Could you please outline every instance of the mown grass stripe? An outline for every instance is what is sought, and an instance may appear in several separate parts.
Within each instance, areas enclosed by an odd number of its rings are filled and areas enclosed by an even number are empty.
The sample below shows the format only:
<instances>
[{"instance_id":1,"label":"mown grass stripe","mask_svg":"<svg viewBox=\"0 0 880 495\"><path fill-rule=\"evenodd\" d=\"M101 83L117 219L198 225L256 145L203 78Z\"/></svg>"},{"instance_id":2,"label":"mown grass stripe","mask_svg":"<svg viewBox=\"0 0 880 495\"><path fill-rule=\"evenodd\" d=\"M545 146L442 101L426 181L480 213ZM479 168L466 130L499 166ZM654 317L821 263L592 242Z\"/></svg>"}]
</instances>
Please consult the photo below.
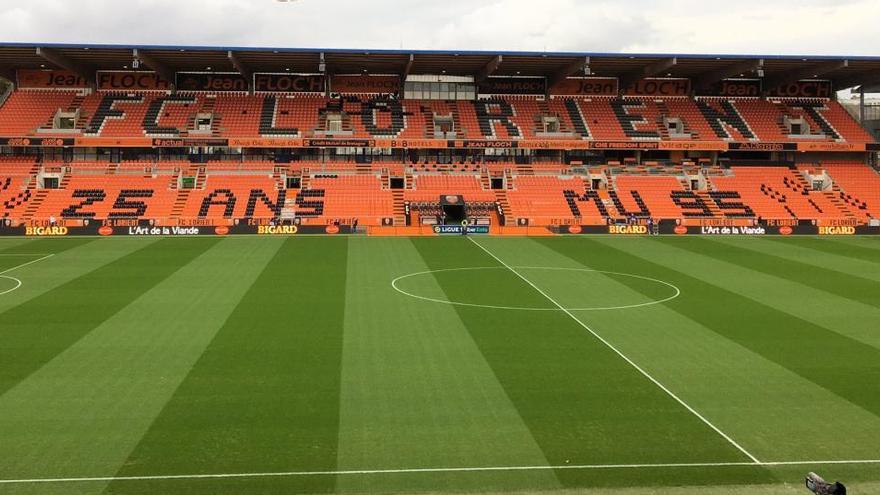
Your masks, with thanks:
<instances>
[{"instance_id":1,"label":"mown grass stripe","mask_svg":"<svg viewBox=\"0 0 880 495\"><path fill-rule=\"evenodd\" d=\"M729 238L717 239L717 242L728 243L736 246L766 254L778 256L794 261L835 271L849 275L867 279L880 281L880 264L854 257L844 255L843 251L847 249L847 245L842 245L840 254L833 251L835 245L827 245L828 252L813 249L799 243L794 238L789 242L780 242L769 237L758 238L739 239ZM799 286L804 286L796 282L791 282ZM880 253L876 257L880 261ZM835 297L837 301L843 298Z\"/></svg>"},{"instance_id":2,"label":"mown grass stripe","mask_svg":"<svg viewBox=\"0 0 880 495\"><path fill-rule=\"evenodd\" d=\"M52 253L57 254L81 246L88 244L96 239L89 238L47 238L29 239L23 242L17 242L12 245L5 245L0 242L0 253L7 254L48 254Z\"/></svg>"},{"instance_id":3,"label":"mown grass stripe","mask_svg":"<svg viewBox=\"0 0 880 495\"><path fill-rule=\"evenodd\" d=\"M841 459L877 455L875 446L880 440L880 418L859 406L852 404L820 386L761 356L668 307L659 305L629 310L579 313L616 345L660 379L760 459L802 459L806 454L812 458ZM860 304L756 272L744 278L737 267L703 256L681 256L679 250L646 239L609 239L605 242L634 255L650 253L648 259L710 282L716 280L730 290L815 322L823 307L799 306L793 294L808 294L840 303L848 303L855 309L851 317L866 318L877 311ZM511 260L520 262L531 253L552 252L556 260L544 266L568 266L575 263L572 259L536 243L534 249L523 249L504 240L491 243ZM609 280L598 285L603 289L617 283ZM618 270L637 270L620 262ZM840 332L840 327L831 327L822 319L824 327ZM592 292L588 289L580 291L586 298ZM563 287L550 283L556 293ZM855 335L845 334L865 342Z\"/></svg>"},{"instance_id":4,"label":"mown grass stripe","mask_svg":"<svg viewBox=\"0 0 880 495\"><path fill-rule=\"evenodd\" d=\"M584 238L576 242L545 243L550 247L591 267L600 268L625 265L630 270L675 282L682 290L683 296L664 304L670 308L758 354L780 365L880 417L880 350L856 340L835 333L806 320L795 317L714 284L616 248L612 242ZM700 253L712 257L715 249L724 250L725 246L718 243L706 243L696 239L667 239L663 241L680 247L691 241L700 246ZM719 301L723 304L705 304L706 301ZM696 247L690 246L689 251L697 251Z\"/></svg>"},{"instance_id":5,"label":"mown grass stripe","mask_svg":"<svg viewBox=\"0 0 880 495\"><path fill-rule=\"evenodd\" d=\"M17 267L21 267L26 263L32 262L43 257L39 255L34 255L20 254L18 255L0 256L0 275L3 275L10 271L14 271ZM2 291L2 285L4 282L0 281L0 291Z\"/></svg>"},{"instance_id":6,"label":"mown grass stripe","mask_svg":"<svg viewBox=\"0 0 880 495\"><path fill-rule=\"evenodd\" d=\"M521 273L472 238L471 241L534 289L597 339L664 392L726 440L755 464L759 464L762 462L683 400L635 362L587 325L541 288Z\"/></svg>"},{"instance_id":7,"label":"mown grass stripe","mask_svg":"<svg viewBox=\"0 0 880 495\"><path fill-rule=\"evenodd\" d=\"M849 236L847 237L837 236L827 239L833 242L851 246L855 246L874 251L880 250L880 236Z\"/></svg>"},{"instance_id":8,"label":"mown grass stripe","mask_svg":"<svg viewBox=\"0 0 880 495\"><path fill-rule=\"evenodd\" d=\"M212 239L158 241L88 273L0 314L0 339L3 343L0 347L0 396L131 302L193 259L217 241Z\"/></svg>"},{"instance_id":9,"label":"mown grass stripe","mask_svg":"<svg viewBox=\"0 0 880 495\"><path fill-rule=\"evenodd\" d=\"M729 290L739 293L751 299L843 335L880 349L880 332L875 331L880 320L880 308L868 306L861 302L804 285L799 282L754 270L705 255L697 255L692 253L682 256L682 249L646 239L636 243L654 244L648 248L654 253L654 260L711 282L715 280ZM844 273L880 280L880 266L847 257L829 255L792 245L781 244L763 239L726 239L726 241L748 249L793 259L808 264L820 264L824 260L827 268ZM629 245L617 243L622 249L637 254ZM686 259L689 263L679 263Z\"/></svg>"},{"instance_id":10,"label":"mown grass stripe","mask_svg":"<svg viewBox=\"0 0 880 495\"><path fill-rule=\"evenodd\" d=\"M346 287L347 238L293 238L287 239L250 288L139 443L118 476L133 476L159 473L168 475L204 472L294 471L329 471L337 469L340 374L343 333L343 296ZM277 493L332 492L335 488L334 477L284 480ZM111 483L107 493L158 493L155 482ZM233 491L229 482L216 481L187 488L186 493L215 493ZM258 493L275 480L249 483L238 492Z\"/></svg>"},{"instance_id":11,"label":"mown grass stripe","mask_svg":"<svg viewBox=\"0 0 880 495\"><path fill-rule=\"evenodd\" d=\"M880 263L880 251L865 246L839 241L835 239L806 237L798 238L781 238L769 235L766 239L781 243L787 243L807 248L823 253L841 256L845 256L851 258L876 263Z\"/></svg>"},{"instance_id":12,"label":"mown grass stripe","mask_svg":"<svg viewBox=\"0 0 880 495\"><path fill-rule=\"evenodd\" d=\"M820 290L876 307L880 307L880 281L854 276L811 264L794 261L783 257L754 251L727 243L703 237L693 237L691 238L670 238L663 241L668 244L698 254L702 254L746 268L789 280Z\"/></svg>"},{"instance_id":13,"label":"mown grass stripe","mask_svg":"<svg viewBox=\"0 0 880 495\"><path fill-rule=\"evenodd\" d=\"M281 239L257 239L227 238L216 244L112 316L0 398L0 437L3 441L4 462L0 463L2 477L76 476L85 473L114 473L119 469L242 296L281 244ZM101 493L101 486L89 486L89 493Z\"/></svg>"},{"instance_id":14,"label":"mown grass stripe","mask_svg":"<svg viewBox=\"0 0 880 495\"><path fill-rule=\"evenodd\" d=\"M4 240L0 245L0 275L4 275L0 281L0 296L4 296L22 285L21 280L8 273L28 266L36 262L46 259L52 255L69 250L87 243L87 239L62 239L63 243L53 242L49 239L18 239Z\"/></svg>"},{"instance_id":15,"label":"mown grass stripe","mask_svg":"<svg viewBox=\"0 0 880 495\"><path fill-rule=\"evenodd\" d=\"M545 313L496 310L457 306L456 310L550 463L567 464L670 462L741 461L743 455L562 312ZM501 266L498 262L466 239L412 239L430 269L469 266ZM451 299L475 298L485 291L497 291L499 299L534 304L544 297L508 271L513 280L504 285L483 285L478 278L453 280L437 276L437 281ZM625 479L611 475L594 476L561 471L556 474L566 486L635 485L647 482L639 473ZM702 472L686 477L693 483L717 482L718 472L701 481ZM661 477L650 481L654 485L681 482ZM752 479L757 475L752 472L747 475Z\"/></svg>"},{"instance_id":16,"label":"mown grass stripe","mask_svg":"<svg viewBox=\"0 0 880 495\"><path fill-rule=\"evenodd\" d=\"M15 250L21 245L33 242L38 239L23 237L4 237L0 236L0 254L10 250Z\"/></svg>"},{"instance_id":17,"label":"mown grass stripe","mask_svg":"<svg viewBox=\"0 0 880 495\"><path fill-rule=\"evenodd\" d=\"M470 466L547 465L547 461L453 307L425 303L402 295L390 287L391 278L429 269L408 238L351 238L345 299L345 339L342 373L339 470L359 470L382 466ZM337 492L354 493L447 491L464 492L488 490L501 492L519 489L551 489L561 487L552 470L537 470L494 475L450 472L441 477L413 476L403 477L391 472L370 476L343 476L338 479ZM442 295L430 273L411 281L421 290Z\"/></svg>"}]
</instances>

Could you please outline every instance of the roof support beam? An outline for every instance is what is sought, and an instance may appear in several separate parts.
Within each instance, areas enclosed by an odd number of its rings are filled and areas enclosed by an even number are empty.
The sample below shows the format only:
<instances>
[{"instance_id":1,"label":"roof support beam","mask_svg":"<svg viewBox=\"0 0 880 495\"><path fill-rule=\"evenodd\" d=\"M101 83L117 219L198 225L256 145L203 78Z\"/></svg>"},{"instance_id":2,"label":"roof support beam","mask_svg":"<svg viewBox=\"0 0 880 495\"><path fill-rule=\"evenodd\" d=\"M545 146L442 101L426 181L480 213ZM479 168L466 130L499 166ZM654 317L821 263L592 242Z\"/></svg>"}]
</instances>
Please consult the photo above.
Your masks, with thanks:
<instances>
[{"instance_id":1,"label":"roof support beam","mask_svg":"<svg viewBox=\"0 0 880 495\"><path fill-rule=\"evenodd\" d=\"M761 69L764 64L764 59L750 59L735 63L698 75L694 80L694 89L698 90L703 89L707 89L716 83L725 79L736 77Z\"/></svg>"},{"instance_id":2,"label":"roof support beam","mask_svg":"<svg viewBox=\"0 0 880 495\"><path fill-rule=\"evenodd\" d=\"M133 57L147 66L170 84L172 89L176 83L174 71L164 63L151 54L143 50L133 49Z\"/></svg>"},{"instance_id":3,"label":"roof support beam","mask_svg":"<svg viewBox=\"0 0 880 495\"><path fill-rule=\"evenodd\" d=\"M317 68L319 73L325 74L329 74L328 67L326 61L325 54L324 52L320 52L319 57L319 61L318 66Z\"/></svg>"},{"instance_id":4,"label":"roof support beam","mask_svg":"<svg viewBox=\"0 0 880 495\"><path fill-rule=\"evenodd\" d=\"M660 60L642 68L621 76L619 80L619 87L621 91L638 81L642 79L653 77L664 73L677 64L677 57L673 57Z\"/></svg>"},{"instance_id":5,"label":"roof support beam","mask_svg":"<svg viewBox=\"0 0 880 495\"><path fill-rule=\"evenodd\" d=\"M227 52L227 56L233 66L236 70L247 82L248 88L252 89L253 83L253 71L240 59L236 53L231 50Z\"/></svg>"},{"instance_id":6,"label":"roof support beam","mask_svg":"<svg viewBox=\"0 0 880 495\"><path fill-rule=\"evenodd\" d=\"M52 48L36 47L36 54L51 64L69 71L82 78L93 86L96 84L96 78L95 69L87 65L75 61L64 55L57 50Z\"/></svg>"},{"instance_id":7,"label":"roof support beam","mask_svg":"<svg viewBox=\"0 0 880 495\"><path fill-rule=\"evenodd\" d=\"M588 67L590 63L590 57L588 56L577 60L567 65L554 73L549 79L548 88L553 86L564 80L568 77L584 70L584 68Z\"/></svg>"},{"instance_id":8,"label":"roof support beam","mask_svg":"<svg viewBox=\"0 0 880 495\"><path fill-rule=\"evenodd\" d=\"M856 74L833 80L834 86L834 90L837 91L858 86L866 87L880 84L880 71L864 71Z\"/></svg>"},{"instance_id":9,"label":"roof support beam","mask_svg":"<svg viewBox=\"0 0 880 495\"><path fill-rule=\"evenodd\" d=\"M496 72L501 65L503 61L503 55L497 55L484 66L478 73L475 77L475 82L480 82L485 81L489 77Z\"/></svg>"},{"instance_id":10,"label":"roof support beam","mask_svg":"<svg viewBox=\"0 0 880 495\"><path fill-rule=\"evenodd\" d=\"M871 80L866 80L865 84L853 89L854 92L865 93L875 93L880 92L880 73Z\"/></svg>"},{"instance_id":11,"label":"roof support beam","mask_svg":"<svg viewBox=\"0 0 880 495\"><path fill-rule=\"evenodd\" d=\"M767 94L772 90L784 85L804 79L818 77L836 70L848 67L849 63L848 60L835 60L817 64L815 65L792 71L788 71L782 74L766 79L763 85L765 94Z\"/></svg>"},{"instance_id":12,"label":"roof support beam","mask_svg":"<svg viewBox=\"0 0 880 495\"><path fill-rule=\"evenodd\" d=\"M402 81L405 82L413 67L415 58L414 54L409 54L408 60L404 69L401 75L402 77Z\"/></svg>"}]
</instances>

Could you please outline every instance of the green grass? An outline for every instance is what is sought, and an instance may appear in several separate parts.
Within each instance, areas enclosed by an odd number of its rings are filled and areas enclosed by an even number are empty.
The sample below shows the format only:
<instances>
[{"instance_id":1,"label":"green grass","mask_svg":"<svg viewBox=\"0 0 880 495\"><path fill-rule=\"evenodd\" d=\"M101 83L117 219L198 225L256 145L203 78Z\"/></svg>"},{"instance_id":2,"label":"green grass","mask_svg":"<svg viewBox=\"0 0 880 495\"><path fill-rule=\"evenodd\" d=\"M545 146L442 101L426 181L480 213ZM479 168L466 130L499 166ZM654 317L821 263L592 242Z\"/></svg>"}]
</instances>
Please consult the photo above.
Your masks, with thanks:
<instances>
[{"instance_id":1,"label":"green grass","mask_svg":"<svg viewBox=\"0 0 880 495\"><path fill-rule=\"evenodd\" d=\"M717 495L802 493L801 479L808 470L846 482L856 494L880 490L880 463L827 463L880 458L880 244L874 239L763 239L570 237L566 238L235 238L218 239L0 239L0 271L22 284L0 298L0 481L0 494L309 493L586 493L627 495L687 493ZM436 301L408 297L391 286L397 277L399 290ZM16 284L0 278L0 293Z\"/></svg>"}]
</instances>

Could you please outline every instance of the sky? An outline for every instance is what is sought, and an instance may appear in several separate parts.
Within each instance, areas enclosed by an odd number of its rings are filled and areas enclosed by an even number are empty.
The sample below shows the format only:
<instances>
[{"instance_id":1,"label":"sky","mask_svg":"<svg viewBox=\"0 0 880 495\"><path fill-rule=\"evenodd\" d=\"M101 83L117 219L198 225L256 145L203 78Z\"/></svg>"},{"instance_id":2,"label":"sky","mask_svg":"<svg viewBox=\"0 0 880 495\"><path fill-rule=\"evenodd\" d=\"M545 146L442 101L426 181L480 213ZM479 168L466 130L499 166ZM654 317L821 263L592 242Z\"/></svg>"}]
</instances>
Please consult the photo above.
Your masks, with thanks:
<instances>
[{"instance_id":1,"label":"sky","mask_svg":"<svg viewBox=\"0 0 880 495\"><path fill-rule=\"evenodd\" d=\"M87 43L346 48L560 51L658 53L842 55L880 55L880 44L877 40L877 21L880 17L880 0L737 0L733 1L683 0L650 1L646 0L588 1L566 0L407 0L298 0L288 3L265 0L0 0L0 41Z\"/></svg>"}]
</instances>

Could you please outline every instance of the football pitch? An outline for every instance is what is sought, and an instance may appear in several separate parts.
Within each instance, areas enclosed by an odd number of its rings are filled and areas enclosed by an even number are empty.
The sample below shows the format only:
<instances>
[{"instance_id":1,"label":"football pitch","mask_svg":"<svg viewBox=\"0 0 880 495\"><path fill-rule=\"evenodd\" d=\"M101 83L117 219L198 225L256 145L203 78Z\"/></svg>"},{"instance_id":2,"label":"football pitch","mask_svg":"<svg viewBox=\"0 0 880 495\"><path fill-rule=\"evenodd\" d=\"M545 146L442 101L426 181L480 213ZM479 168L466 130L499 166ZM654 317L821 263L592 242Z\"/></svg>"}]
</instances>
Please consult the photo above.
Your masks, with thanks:
<instances>
[{"instance_id":1,"label":"football pitch","mask_svg":"<svg viewBox=\"0 0 880 495\"><path fill-rule=\"evenodd\" d=\"M128 238L0 239L0 494L207 494L535 492L618 494L799 494L807 471L847 483L851 493L880 493L880 240L865 238L614 238L610 237L502 238L231 237L227 238Z\"/></svg>"}]
</instances>

